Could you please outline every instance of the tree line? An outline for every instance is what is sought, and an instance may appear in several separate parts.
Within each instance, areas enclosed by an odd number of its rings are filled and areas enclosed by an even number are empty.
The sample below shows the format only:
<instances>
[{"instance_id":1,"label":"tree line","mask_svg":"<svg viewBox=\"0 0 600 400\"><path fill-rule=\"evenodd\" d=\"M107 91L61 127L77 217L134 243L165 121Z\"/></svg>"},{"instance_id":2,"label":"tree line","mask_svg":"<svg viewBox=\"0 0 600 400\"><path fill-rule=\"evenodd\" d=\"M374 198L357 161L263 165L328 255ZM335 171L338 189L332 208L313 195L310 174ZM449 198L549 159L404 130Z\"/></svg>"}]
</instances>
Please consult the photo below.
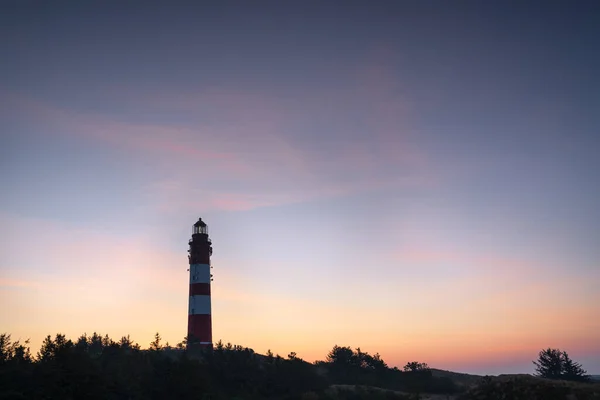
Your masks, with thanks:
<instances>
[{"instance_id":1,"label":"tree line","mask_svg":"<svg viewBox=\"0 0 600 400\"><path fill-rule=\"evenodd\" d=\"M264 355L257 354L252 349L219 341L211 350L186 350L185 341L173 347L162 343L158 333L147 349L143 349L128 336L115 341L109 337L95 333L90 336L84 334L74 341L61 334L46 337L37 353L33 356L27 342L12 341L9 334L0 334L0 399L55 398L68 399L176 399L276 399L339 398L339 394L326 391L333 385L354 385L375 386L383 389L446 393L453 393L458 389L450 379L433 377L425 363L409 362L403 370L388 367L379 354L372 355L359 349L336 346L327 354L325 362L308 363L293 352L284 357L269 351ZM404 398L389 392L380 392L387 398Z\"/></svg>"},{"instance_id":2,"label":"tree line","mask_svg":"<svg viewBox=\"0 0 600 400\"><path fill-rule=\"evenodd\" d=\"M401 369L389 367L379 354L373 354L346 346L334 346L323 361L308 363L293 352L284 357L269 351L264 355L257 354L252 349L219 341L213 349L187 350L185 341L172 347L168 343L164 345L158 333L147 349L143 349L127 335L116 341L107 336L95 333L90 336L84 334L73 341L62 334L48 335L35 355L31 353L28 342L12 341L10 334L0 334L0 399L107 399L111 400L164 399L353 399L368 398L407 399L420 393L454 394L462 390L449 377L435 377L427 364L415 361L409 362ZM568 377L567 373L581 373L565 353L561 352L563 378ZM374 392L342 390L348 384L382 389ZM546 353L551 361L556 353ZM540 361L543 368L550 364ZM332 391L333 386L340 390Z\"/></svg>"}]
</instances>

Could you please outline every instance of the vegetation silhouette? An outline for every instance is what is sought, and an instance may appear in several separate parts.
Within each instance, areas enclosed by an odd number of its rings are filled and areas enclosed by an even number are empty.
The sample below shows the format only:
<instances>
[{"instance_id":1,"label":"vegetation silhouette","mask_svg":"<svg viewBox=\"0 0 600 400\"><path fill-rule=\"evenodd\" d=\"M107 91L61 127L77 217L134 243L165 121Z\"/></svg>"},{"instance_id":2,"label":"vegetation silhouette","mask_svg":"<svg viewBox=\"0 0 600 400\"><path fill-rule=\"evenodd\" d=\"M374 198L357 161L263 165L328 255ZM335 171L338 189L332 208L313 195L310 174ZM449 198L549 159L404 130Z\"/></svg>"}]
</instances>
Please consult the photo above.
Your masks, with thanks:
<instances>
[{"instance_id":1,"label":"vegetation silhouette","mask_svg":"<svg viewBox=\"0 0 600 400\"><path fill-rule=\"evenodd\" d=\"M590 377L580 364L572 360L564 350L548 348L539 352L538 360L533 362L536 367L537 376L549 379L557 379L571 381L589 381Z\"/></svg>"},{"instance_id":2,"label":"vegetation silhouette","mask_svg":"<svg viewBox=\"0 0 600 400\"><path fill-rule=\"evenodd\" d=\"M53 338L49 335L45 337L39 351L34 357L31 353L27 343L12 342L9 334L0 334L0 399L34 398L89 399L257 399L357 398L368 394L369 398L407 398L401 394L394 394L390 390L426 389L431 392L453 393L458 390L451 380L446 378L433 378L431 374L420 376L388 367L378 354L371 355L358 349L336 346L327 356L327 361L312 363L304 361L293 351L285 358L268 351L266 355L260 355L247 347L217 342L213 349L185 350L185 341L173 347L163 343L158 332L147 349L143 349L128 336L117 341L97 333L88 336L84 334L74 341L59 333ZM366 389L358 389L350 392L341 388L331 391L331 386L344 384L380 387L387 390L372 393Z\"/></svg>"},{"instance_id":3,"label":"vegetation silhouette","mask_svg":"<svg viewBox=\"0 0 600 400\"><path fill-rule=\"evenodd\" d=\"M126 336L117 341L97 333L88 336L84 334L74 341L59 333L53 338L48 334L35 356L31 354L28 342L12 341L10 334L0 334L0 399L107 399L111 400L164 399L367 399L419 399L422 393L436 393L446 398L497 398L484 397L457 384L451 378L435 376L426 364L415 361L407 363L402 370L388 367L379 354L372 355L361 350L337 345L327 354L325 360L312 363L304 361L293 351L285 358L271 352L261 355L248 348L218 341L212 349L186 349L185 340L173 347L163 343L158 332L146 350ZM490 382L484 381L482 390L494 390L485 387Z\"/></svg>"}]
</instances>

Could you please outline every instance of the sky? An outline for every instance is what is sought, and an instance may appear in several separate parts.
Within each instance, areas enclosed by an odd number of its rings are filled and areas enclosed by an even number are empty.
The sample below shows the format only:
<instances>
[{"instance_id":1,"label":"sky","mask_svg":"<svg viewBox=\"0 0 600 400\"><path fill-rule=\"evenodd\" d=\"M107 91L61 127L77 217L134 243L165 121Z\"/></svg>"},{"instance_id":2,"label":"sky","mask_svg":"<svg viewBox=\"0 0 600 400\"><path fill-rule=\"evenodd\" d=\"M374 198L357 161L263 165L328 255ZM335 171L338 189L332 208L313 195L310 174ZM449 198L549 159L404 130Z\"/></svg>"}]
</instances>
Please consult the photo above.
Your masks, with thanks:
<instances>
[{"instance_id":1,"label":"sky","mask_svg":"<svg viewBox=\"0 0 600 400\"><path fill-rule=\"evenodd\" d=\"M125 2L8 1L0 5L0 268L0 331L30 342L35 353L44 337L61 332L72 338L95 331L117 339L128 334L145 348L157 332L173 346L186 335L188 304L187 241L199 216L208 224L214 250L212 294L213 339L286 355L292 351L308 361L322 360L335 344L377 353L392 367L416 360L437 368L477 374L532 373L539 350L553 346L566 351L590 373L600 374L600 100L599 3L590 1L453 1Z\"/></svg>"}]
</instances>

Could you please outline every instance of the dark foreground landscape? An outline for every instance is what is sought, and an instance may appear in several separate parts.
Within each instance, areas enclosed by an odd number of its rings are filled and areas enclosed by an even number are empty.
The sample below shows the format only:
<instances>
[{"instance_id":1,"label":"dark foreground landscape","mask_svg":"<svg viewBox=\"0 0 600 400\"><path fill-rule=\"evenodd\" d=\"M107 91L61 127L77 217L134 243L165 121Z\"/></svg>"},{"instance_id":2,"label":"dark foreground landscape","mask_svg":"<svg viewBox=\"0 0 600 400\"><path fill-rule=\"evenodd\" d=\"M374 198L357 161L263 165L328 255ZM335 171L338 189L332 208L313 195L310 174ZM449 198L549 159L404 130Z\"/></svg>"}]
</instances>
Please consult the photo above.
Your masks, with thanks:
<instances>
[{"instance_id":1,"label":"dark foreground landscape","mask_svg":"<svg viewBox=\"0 0 600 400\"><path fill-rule=\"evenodd\" d=\"M185 350L185 342L176 346L162 345L158 333L148 349L143 350L126 336L117 341L94 333L91 337L84 335L73 341L60 334L45 339L38 353L33 355L26 343L13 342L8 334L0 334L0 399L194 399L454 399L458 400L483 399L571 400L600 399L600 384L582 378L571 381L560 379L544 379L528 375L489 377L481 377L431 369L424 363L410 362L402 369L388 367L378 354L371 355L358 349L335 346L322 362L308 363L291 353L285 357L271 354L260 355L248 348L218 342L212 351Z\"/></svg>"}]
</instances>

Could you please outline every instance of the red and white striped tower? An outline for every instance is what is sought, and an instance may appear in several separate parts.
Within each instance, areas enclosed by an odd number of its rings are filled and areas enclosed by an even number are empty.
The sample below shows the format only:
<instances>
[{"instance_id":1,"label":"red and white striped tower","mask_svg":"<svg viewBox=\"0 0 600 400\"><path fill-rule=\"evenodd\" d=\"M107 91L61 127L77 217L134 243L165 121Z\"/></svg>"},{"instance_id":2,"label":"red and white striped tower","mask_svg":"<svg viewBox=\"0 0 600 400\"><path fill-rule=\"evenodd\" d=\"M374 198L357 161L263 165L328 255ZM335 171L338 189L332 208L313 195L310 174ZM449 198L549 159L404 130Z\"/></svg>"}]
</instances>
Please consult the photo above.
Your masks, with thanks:
<instances>
[{"instance_id":1,"label":"red and white striped tower","mask_svg":"<svg viewBox=\"0 0 600 400\"><path fill-rule=\"evenodd\" d=\"M198 345L201 347L212 347L211 295L211 283L212 279L210 257L212 254L212 244L208 234L208 228L201 218L193 225L192 237L189 242L189 263L190 281L189 298L188 331L187 342L188 348L192 345Z\"/></svg>"}]
</instances>

